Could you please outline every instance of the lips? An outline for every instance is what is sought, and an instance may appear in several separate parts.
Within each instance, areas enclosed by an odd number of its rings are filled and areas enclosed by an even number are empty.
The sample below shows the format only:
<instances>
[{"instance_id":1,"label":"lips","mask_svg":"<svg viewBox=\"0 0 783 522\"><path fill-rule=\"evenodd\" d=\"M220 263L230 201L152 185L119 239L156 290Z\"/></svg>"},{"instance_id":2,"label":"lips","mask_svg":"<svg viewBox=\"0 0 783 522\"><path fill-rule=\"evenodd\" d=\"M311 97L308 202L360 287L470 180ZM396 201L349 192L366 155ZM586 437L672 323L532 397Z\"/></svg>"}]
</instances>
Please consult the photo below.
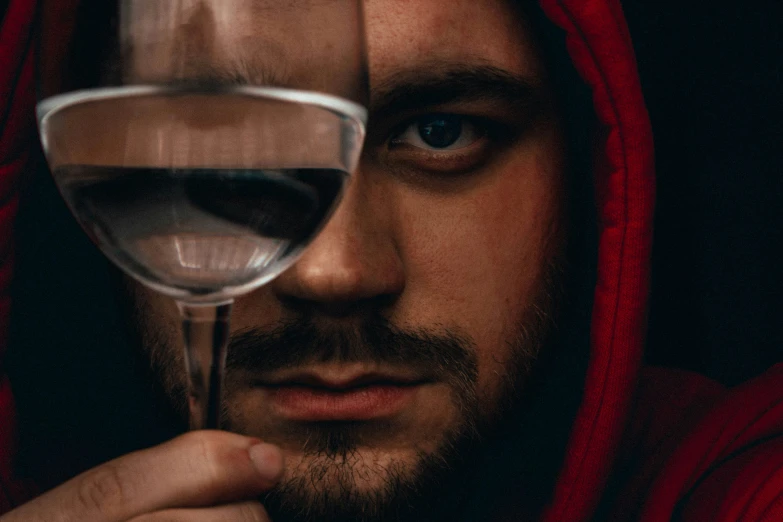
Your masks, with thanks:
<instances>
[{"instance_id":1,"label":"lips","mask_svg":"<svg viewBox=\"0 0 783 522\"><path fill-rule=\"evenodd\" d=\"M294 421L363 421L387 418L398 414L413 402L418 391L430 381L410 375L375 373L308 372L289 375L258 382L257 385L266 391L268 404L275 415Z\"/></svg>"}]
</instances>

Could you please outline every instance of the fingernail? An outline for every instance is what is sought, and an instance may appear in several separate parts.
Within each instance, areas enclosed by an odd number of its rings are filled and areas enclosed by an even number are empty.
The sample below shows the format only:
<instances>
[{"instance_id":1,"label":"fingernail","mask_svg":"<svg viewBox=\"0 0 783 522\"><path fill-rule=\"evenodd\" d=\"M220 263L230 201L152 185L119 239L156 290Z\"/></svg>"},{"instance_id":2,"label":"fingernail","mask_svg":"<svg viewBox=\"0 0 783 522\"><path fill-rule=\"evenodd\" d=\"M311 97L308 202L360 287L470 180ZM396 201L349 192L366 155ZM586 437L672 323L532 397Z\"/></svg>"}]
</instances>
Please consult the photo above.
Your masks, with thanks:
<instances>
[{"instance_id":1,"label":"fingernail","mask_svg":"<svg viewBox=\"0 0 783 522\"><path fill-rule=\"evenodd\" d=\"M249 456L260 476L264 479L271 482L276 482L279 478L283 471L283 456L281 450L272 444L261 443L252 446L249 450Z\"/></svg>"}]
</instances>

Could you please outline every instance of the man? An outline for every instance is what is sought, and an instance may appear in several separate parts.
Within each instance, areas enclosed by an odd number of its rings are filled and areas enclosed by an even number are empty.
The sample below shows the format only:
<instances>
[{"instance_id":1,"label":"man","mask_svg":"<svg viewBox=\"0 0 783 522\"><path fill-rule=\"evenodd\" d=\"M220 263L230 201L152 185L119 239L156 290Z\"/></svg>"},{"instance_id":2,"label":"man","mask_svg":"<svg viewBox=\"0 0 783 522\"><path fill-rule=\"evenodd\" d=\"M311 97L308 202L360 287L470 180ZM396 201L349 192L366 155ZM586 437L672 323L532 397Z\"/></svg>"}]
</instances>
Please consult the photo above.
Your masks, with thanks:
<instances>
[{"instance_id":1,"label":"man","mask_svg":"<svg viewBox=\"0 0 783 522\"><path fill-rule=\"evenodd\" d=\"M10 512L0 520L380 520L670 520L775 520L780 515L781 423L780 370L731 396L694 376L649 372L639 380L651 233L652 180L650 132L619 7L612 1L541 2L547 16L566 31L575 68L593 91L594 109L562 48L562 37L535 6L499 0L424 1L372 0L366 3L371 75L371 123L362 162L335 216L297 264L272 284L236 302L226 395L226 426L244 435L196 432L101 465L88 453L100 444L93 429L80 448L67 428L47 431L40 417L59 418L21 379L12 380L19 400L22 450L27 444L28 473L46 488L89 465L99 465ZM171 303L129 281L118 293L171 412L161 413L168 419L182 419L184 399L176 313ZM78 335L80 345L99 341L89 357L101 357L121 328L90 307L68 313L66 299L44 304L25 272L35 259L21 256L17 277L26 283L14 302L31 317L45 317L59 338ZM63 262L69 278L45 278L50 294L103 303L112 295L77 255ZM34 347L53 344L52 334L19 327L13 365L41 364ZM96 424L133 415L122 409L115 418L108 407L90 415ZM65 371L48 388L63 393L74 376ZM61 459L48 450L60 435L68 441ZM50 201L26 212L39 220ZM74 282L89 300L66 290ZM47 248L64 240L49 233ZM105 389L86 378L94 395ZM583 186L595 180L595 197ZM115 379L112 368L96 371Z\"/></svg>"}]
</instances>

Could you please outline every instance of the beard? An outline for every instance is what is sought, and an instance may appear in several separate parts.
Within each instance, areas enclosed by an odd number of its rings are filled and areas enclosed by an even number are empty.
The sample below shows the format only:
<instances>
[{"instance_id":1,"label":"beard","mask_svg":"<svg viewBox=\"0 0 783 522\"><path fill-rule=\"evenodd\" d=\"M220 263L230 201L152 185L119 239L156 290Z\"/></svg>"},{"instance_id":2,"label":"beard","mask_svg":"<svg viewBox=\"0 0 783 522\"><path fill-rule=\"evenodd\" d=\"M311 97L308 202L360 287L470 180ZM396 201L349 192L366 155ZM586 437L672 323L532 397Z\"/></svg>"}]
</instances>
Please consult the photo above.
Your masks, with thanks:
<instances>
[{"instance_id":1,"label":"beard","mask_svg":"<svg viewBox=\"0 0 783 522\"><path fill-rule=\"evenodd\" d=\"M438 515L428 500L451 479L454 471L477 443L480 437L482 419L477 391L478 365L475 349L471 340L454 332L408 331L397 329L380 316L364 320L357 328L325 331L306 318L290 322L270 332L249 329L234 336L228 350L224 426L231 431L249 432L247 423L230 398L243 387L243 374L257 375L324 362L363 363L403 367L415 373L428 373L434 381L446 384L459 420L442 434L435 450L414 449L412 458L389 458L382 449L386 440L405 433L393 422L346 421L287 423L280 427L267 427L262 435L265 440L287 447L295 447L300 456L289 468L280 484L261 500L274 522L325 521L381 522L403 520L436 520Z\"/></svg>"},{"instance_id":2,"label":"beard","mask_svg":"<svg viewBox=\"0 0 783 522\"><path fill-rule=\"evenodd\" d=\"M546 266L534 297L524 309L513 336L507 340L510 355L496 377L500 381L491 397L482 396L478 383L478 358L475 344L471 338L452 329L401 329L389 323L378 313L368 313L355 327L325 327L306 312L270 330L250 329L234 333L229 342L223 405L223 429L249 434L283 446L296 447L301 457L294 462L287 459L287 469L281 482L260 500L274 522L323 521L390 522L416 520L426 522L460 519L460 507L466 500L466 483L486 444L519 406L538 354L553 327L562 291L562 265L551 263ZM405 459L383 454L383 441L396 435L393 423L349 421L289 423L260 432L247 428L252 422L233 400L247 383L244 377L317 363L351 363L357 362L425 370L448 388L455 415L430 449L413 446ZM137 324L157 381L166 398L183 419L187 419L187 385L180 343L167 329L143 320L144 298L136 294Z\"/></svg>"}]
</instances>

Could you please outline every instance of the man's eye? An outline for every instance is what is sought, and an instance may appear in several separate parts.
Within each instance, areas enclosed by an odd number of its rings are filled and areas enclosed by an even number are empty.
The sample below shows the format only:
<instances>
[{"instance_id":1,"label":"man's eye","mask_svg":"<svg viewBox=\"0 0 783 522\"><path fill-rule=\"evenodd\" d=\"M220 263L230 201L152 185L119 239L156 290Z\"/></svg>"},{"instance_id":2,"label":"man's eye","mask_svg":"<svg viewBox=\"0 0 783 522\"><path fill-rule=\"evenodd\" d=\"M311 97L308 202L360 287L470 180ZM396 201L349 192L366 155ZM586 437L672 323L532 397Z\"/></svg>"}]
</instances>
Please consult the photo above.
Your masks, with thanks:
<instances>
[{"instance_id":1,"label":"man's eye","mask_svg":"<svg viewBox=\"0 0 783 522\"><path fill-rule=\"evenodd\" d=\"M478 127L463 116L447 114L433 114L417 119L391 140L391 145L408 145L432 151L445 151L462 149L471 145L483 137L483 133Z\"/></svg>"}]
</instances>

